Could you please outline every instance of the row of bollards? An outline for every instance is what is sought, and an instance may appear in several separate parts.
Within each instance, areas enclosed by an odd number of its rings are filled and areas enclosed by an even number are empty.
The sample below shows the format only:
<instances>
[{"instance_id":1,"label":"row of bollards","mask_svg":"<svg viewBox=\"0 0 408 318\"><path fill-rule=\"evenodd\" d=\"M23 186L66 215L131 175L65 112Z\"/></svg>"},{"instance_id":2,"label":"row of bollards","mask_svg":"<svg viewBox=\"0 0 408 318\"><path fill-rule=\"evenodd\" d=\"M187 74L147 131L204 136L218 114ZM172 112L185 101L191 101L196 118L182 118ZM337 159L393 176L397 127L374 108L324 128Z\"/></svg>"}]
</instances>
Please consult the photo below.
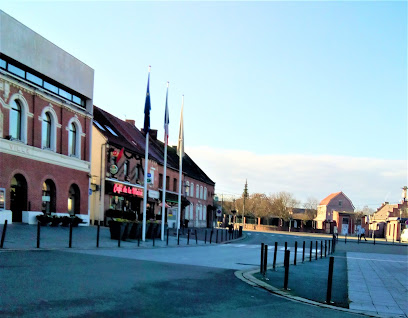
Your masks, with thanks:
<instances>
[{"instance_id":1,"label":"row of bollards","mask_svg":"<svg viewBox=\"0 0 408 318\"><path fill-rule=\"evenodd\" d=\"M287 242L285 242L284 259L284 267L285 271L284 278L284 282L283 286L284 290L290 290L288 287L289 276L290 258L290 251L288 248ZM324 247L323 246L323 241L320 241L320 258L323 259L323 248L324 248L324 257L326 258L328 254L333 254L335 251L335 239L331 240L324 240ZM264 277L267 271L268 245L262 243L261 246L260 272ZM333 273L334 257L330 256L329 268L327 290L326 303L331 303L331 299L332 283ZM277 256L278 242L275 242L275 246L272 266L273 270L276 270L276 260ZM298 244L295 240L294 254L294 258L293 265L297 266L297 256ZM305 260L305 253L306 243L307 242L303 241L302 250L302 264ZM310 244L309 260L311 263L312 259L313 241L311 241ZM316 241L315 248L316 246L315 255L315 259L318 260L318 241Z\"/></svg>"},{"instance_id":2,"label":"row of bollards","mask_svg":"<svg viewBox=\"0 0 408 318\"><path fill-rule=\"evenodd\" d=\"M220 242L222 242L240 237L238 230L221 230ZM5 240L7 230L8 220L5 220L2 231L0 244L0 248L3 248ZM41 245L41 222L37 222L37 240L36 245L39 249ZM68 247L72 248L73 229L73 225L69 223L69 238ZM100 238L100 224L98 224L96 234L96 247L99 248ZM118 243L118 247L122 246L121 245L121 240L125 240L122 237L122 229L123 228L119 227ZM214 231L212 228L209 237L209 243L212 244L213 242L213 237ZM188 229L187 238L187 245L191 244L190 243L190 234L192 230ZM219 230L216 230L216 234L215 243L219 243ZM166 245L169 245L169 229L167 229ZM194 229L196 244L198 244L198 240L197 229ZM155 238L157 233L152 234L152 243L155 247ZM178 231L177 241L177 245L180 245L180 231ZM138 246L140 246L141 232L140 235L137 235ZM204 241L207 245L207 230L206 228Z\"/></svg>"}]
</instances>

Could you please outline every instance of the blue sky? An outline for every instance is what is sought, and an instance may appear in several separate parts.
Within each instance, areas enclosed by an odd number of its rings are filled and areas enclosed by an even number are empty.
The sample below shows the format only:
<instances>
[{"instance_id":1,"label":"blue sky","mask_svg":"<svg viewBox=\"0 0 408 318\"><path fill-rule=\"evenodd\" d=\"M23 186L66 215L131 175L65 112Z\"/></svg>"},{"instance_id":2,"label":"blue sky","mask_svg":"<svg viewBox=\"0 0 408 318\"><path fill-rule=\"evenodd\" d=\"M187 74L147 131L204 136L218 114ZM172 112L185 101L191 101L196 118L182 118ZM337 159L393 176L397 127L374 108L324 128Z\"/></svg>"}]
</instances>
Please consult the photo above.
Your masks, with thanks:
<instances>
[{"instance_id":1,"label":"blue sky","mask_svg":"<svg viewBox=\"0 0 408 318\"><path fill-rule=\"evenodd\" d=\"M135 119L137 127L142 127L148 65L152 66L151 74L152 128L157 128L162 137L166 81L170 82L169 98L170 116L170 143L176 144L181 104L181 94L185 95L184 117L186 150L217 184L217 191L239 195L247 178L250 191L270 193L284 190L294 193L301 201L310 195L320 200L332 192L344 191L357 206L368 204L375 207L385 200L396 201L400 198L400 188L407 183L407 2L275 2L68 2L0 1L1 8L7 13L95 69L94 104L121 118Z\"/></svg>"}]
</instances>

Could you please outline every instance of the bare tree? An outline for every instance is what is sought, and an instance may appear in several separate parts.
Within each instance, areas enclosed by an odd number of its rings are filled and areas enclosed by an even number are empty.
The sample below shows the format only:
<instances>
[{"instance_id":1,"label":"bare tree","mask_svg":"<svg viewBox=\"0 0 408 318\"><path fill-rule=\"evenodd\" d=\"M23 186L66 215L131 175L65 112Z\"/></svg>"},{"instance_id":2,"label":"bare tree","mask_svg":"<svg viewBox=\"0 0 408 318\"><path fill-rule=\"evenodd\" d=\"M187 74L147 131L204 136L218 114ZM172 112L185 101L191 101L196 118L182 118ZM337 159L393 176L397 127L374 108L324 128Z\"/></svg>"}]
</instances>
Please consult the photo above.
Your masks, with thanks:
<instances>
[{"instance_id":1,"label":"bare tree","mask_svg":"<svg viewBox=\"0 0 408 318\"><path fill-rule=\"evenodd\" d=\"M272 215L280 218L284 220L285 221L289 221L291 217L292 208L298 207L300 203L298 200L296 200L292 194L287 192L280 192L276 194L271 194L270 196L272 211Z\"/></svg>"},{"instance_id":2,"label":"bare tree","mask_svg":"<svg viewBox=\"0 0 408 318\"><path fill-rule=\"evenodd\" d=\"M317 207L319 204L319 203L318 199L312 197L308 197L306 201L303 205L303 206L305 210L306 220L304 221L316 219L317 214Z\"/></svg>"}]
</instances>

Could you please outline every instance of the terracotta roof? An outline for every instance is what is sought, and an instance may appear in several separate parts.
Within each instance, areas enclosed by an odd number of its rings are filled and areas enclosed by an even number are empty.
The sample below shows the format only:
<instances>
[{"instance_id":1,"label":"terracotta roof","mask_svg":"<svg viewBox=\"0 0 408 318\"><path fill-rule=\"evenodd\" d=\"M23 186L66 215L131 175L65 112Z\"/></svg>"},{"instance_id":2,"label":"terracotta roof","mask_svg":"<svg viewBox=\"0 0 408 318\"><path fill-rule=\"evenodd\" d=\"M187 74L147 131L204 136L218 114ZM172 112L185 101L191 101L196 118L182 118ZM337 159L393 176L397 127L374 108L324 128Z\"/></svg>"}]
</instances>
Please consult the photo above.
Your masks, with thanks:
<instances>
[{"instance_id":1,"label":"terracotta roof","mask_svg":"<svg viewBox=\"0 0 408 318\"><path fill-rule=\"evenodd\" d=\"M341 190L340 192L334 193L331 194L324 199L318 204L320 205L328 205L332 199L333 199L338 195L342 193Z\"/></svg>"}]
</instances>

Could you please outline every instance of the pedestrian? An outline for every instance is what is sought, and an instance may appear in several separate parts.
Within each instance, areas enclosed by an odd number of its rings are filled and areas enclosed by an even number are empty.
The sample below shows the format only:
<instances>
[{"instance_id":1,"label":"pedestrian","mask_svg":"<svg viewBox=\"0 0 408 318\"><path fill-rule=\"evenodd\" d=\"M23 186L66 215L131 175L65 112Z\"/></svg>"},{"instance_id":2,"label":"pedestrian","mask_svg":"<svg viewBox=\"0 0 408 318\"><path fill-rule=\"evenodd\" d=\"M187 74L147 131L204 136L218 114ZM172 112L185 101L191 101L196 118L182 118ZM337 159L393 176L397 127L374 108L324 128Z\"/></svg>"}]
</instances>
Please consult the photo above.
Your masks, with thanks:
<instances>
[{"instance_id":1,"label":"pedestrian","mask_svg":"<svg viewBox=\"0 0 408 318\"><path fill-rule=\"evenodd\" d=\"M335 241L338 241L338 230L336 224L333 228L333 238L337 240Z\"/></svg>"},{"instance_id":2,"label":"pedestrian","mask_svg":"<svg viewBox=\"0 0 408 318\"><path fill-rule=\"evenodd\" d=\"M366 242L367 240L365 236L365 229L366 228L362 227L360 229L360 241L363 236L365 240Z\"/></svg>"}]
</instances>

